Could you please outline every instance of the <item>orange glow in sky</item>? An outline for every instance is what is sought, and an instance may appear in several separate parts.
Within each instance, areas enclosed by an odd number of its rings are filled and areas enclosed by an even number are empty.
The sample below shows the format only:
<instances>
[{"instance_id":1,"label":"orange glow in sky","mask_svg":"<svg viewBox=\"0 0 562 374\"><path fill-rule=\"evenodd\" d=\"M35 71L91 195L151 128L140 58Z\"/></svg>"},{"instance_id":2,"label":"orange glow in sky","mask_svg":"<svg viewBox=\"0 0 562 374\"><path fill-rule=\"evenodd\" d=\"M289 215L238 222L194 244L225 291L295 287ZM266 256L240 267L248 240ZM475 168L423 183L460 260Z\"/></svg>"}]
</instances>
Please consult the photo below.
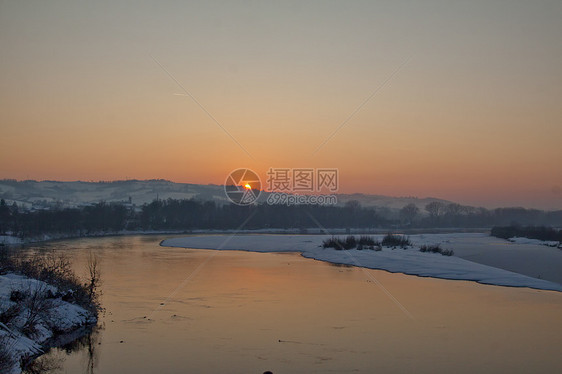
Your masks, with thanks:
<instances>
[{"instance_id":1,"label":"orange glow in sky","mask_svg":"<svg viewBox=\"0 0 562 374\"><path fill-rule=\"evenodd\" d=\"M562 210L562 47L561 2L513 2L334 2L272 3L250 2L149 4L102 3L3 2L0 6L0 125L0 178L66 180L166 179L178 182L222 184L231 170L250 167L263 178L270 167L299 168L338 168L341 193L364 193L397 196L437 197L471 205L536 207Z\"/></svg>"}]
</instances>

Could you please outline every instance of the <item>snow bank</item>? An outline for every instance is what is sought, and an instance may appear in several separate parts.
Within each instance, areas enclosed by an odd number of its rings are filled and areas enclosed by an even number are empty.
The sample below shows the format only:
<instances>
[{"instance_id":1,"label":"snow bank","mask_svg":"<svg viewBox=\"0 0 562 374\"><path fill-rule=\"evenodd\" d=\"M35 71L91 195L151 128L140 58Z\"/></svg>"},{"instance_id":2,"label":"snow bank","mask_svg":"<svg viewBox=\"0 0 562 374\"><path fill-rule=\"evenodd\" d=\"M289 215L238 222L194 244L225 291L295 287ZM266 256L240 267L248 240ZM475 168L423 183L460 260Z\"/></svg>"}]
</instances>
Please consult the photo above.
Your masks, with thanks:
<instances>
[{"instance_id":1,"label":"snow bank","mask_svg":"<svg viewBox=\"0 0 562 374\"><path fill-rule=\"evenodd\" d=\"M29 304L25 302L16 303L10 299L12 291L32 292L39 289L42 293L50 291L53 295L57 293L57 289L43 282L23 276L10 273L5 275L0 275L0 314L12 307L20 305L21 309L17 314L7 325L0 322L0 341L13 360L13 366L7 370L7 373L17 373L21 371L19 365L20 359L34 356L42 353L45 346L57 334L69 333L81 327L95 323L96 319L92 313L74 304L64 301L60 298L46 298L38 309L42 310L38 315L34 331L26 336L22 331L29 315Z\"/></svg>"},{"instance_id":2,"label":"snow bank","mask_svg":"<svg viewBox=\"0 0 562 374\"><path fill-rule=\"evenodd\" d=\"M242 235L236 236L216 235L214 236L196 236L167 239L162 242L161 246L206 249L229 250L243 250L257 252L300 252L304 257L328 262L353 265L373 269L377 269L419 276L447 279L476 281L480 283L503 286L526 287L548 290L562 291L562 285L556 283L534 278L513 272L473 262L454 256L444 256L434 253L422 253L415 247L390 249L385 247L381 251L365 250L345 250L325 249L321 247L322 241L330 236L322 235ZM446 243L460 239L468 234L426 234L409 237L415 245ZM474 240L479 237L471 235L469 239ZM380 239L382 236L373 235Z\"/></svg>"},{"instance_id":3,"label":"snow bank","mask_svg":"<svg viewBox=\"0 0 562 374\"><path fill-rule=\"evenodd\" d=\"M508 239L510 242L518 244L527 244L544 245L552 247L558 247L559 243L558 241L546 241L537 239L533 239L524 237L513 237Z\"/></svg>"}]
</instances>

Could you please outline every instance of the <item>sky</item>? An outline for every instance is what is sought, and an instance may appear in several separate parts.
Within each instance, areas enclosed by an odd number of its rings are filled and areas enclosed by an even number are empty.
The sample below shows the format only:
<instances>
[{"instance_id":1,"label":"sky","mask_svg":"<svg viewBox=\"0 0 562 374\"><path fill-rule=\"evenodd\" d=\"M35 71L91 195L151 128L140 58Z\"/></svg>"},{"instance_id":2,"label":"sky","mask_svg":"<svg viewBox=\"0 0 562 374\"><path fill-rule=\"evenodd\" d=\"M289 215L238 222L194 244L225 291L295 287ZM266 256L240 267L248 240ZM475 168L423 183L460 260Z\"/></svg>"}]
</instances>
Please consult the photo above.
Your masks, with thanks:
<instances>
[{"instance_id":1,"label":"sky","mask_svg":"<svg viewBox=\"0 0 562 374\"><path fill-rule=\"evenodd\" d=\"M153 1L0 1L0 178L50 180L110 180L162 178L178 182L223 184L230 171L249 167L265 180L268 168L338 168L339 192L443 198L465 204L492 207L508 205L562 210L562 1L505 1Z\"/></svg>"}]
</instances>

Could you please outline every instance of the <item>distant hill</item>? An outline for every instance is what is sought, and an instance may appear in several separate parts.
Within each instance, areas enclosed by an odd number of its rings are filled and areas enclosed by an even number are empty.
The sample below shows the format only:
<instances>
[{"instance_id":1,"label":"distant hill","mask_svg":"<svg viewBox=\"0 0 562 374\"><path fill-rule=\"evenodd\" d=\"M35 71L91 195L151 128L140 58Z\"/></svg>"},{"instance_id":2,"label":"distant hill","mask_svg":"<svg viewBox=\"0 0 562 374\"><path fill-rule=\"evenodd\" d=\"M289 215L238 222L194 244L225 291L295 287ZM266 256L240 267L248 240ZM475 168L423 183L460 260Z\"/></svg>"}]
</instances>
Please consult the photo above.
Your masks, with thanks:
<instances>
[{"instance_id":1,"label":"distant hill","mask_svg":"<svg viewBox=\"0 0 562 374\"><path fill-rule=\"evenodd\" d=\"M38 181L32 180L20 181L4 179L0 181L0 197L6 200L10 204L16 202L20 207L41 209L58 206L63 207L74 207L86 205L101 201L131 203L138 206L156 199L192 199L207 201L213 201L219 204L229 203L222 185L208 185L181 183L177 183L165 180L132 180L105 182L89 182L75 181L71 182L51 181ZM449 201L433 198L397 197L363 194L338 194L338 205L342 205L351 200L355 200L365 207L371 206L384 207L394 211L410 203L417 205L422 212L426 204L435 201L450 203Z\"/></svg>"}]
</instances>

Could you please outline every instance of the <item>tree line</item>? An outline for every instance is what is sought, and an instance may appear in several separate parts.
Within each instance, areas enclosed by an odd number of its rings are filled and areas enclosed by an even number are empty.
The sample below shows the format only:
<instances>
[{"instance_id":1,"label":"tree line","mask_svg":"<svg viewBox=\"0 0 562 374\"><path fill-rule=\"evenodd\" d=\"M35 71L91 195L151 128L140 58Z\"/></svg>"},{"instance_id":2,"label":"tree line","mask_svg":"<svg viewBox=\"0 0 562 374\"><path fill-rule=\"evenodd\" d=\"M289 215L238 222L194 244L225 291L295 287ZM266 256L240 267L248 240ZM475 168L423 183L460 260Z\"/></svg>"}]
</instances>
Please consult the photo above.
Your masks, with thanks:
<instances>
[{"instance_id":1,"label":"tree line","mask_svg":"<svg viewBox=\"0 0 562 374\"><path fill-rule=\"evenodd\" d=\"M526 226L513 225L509 226L496 226L491 229L491 235L499 238L508 239L515 237L522 237L547 241L555 241L562 242L562 230L543 226Z\"/></svg>"},{"instance_id":2,"label":"tree line","mask_svg":"<svg viewBox=\"0 0 562 374\"><path fill-rule=\"evenodd\" d=\"M362 207L357 201L351 201L342 206L314 206L297 205L293 206L260 204L247 206L220 204L210 201L166 199L153 201L136 208L122 203L108 203L104 202L77 208L63 208L33 211L24 211L18 208L16 204L7 205L4 200L0 200L0 235L10 234L22 238L26 238L46 234L56 234L78 236L116 232L127 230L179 230L210 229L223 230L240 228L242 224L244 229L301 229L322 227L327 228L371 228L375 229L402 228L482 228L515 224L528 225L562 226L562 211L545 212L540 210L519 208L500 208L491 210L437 202L432 202L425 207L425 215L412 203L399 210L375 207Z\"/></svg>"}]
</instances>

